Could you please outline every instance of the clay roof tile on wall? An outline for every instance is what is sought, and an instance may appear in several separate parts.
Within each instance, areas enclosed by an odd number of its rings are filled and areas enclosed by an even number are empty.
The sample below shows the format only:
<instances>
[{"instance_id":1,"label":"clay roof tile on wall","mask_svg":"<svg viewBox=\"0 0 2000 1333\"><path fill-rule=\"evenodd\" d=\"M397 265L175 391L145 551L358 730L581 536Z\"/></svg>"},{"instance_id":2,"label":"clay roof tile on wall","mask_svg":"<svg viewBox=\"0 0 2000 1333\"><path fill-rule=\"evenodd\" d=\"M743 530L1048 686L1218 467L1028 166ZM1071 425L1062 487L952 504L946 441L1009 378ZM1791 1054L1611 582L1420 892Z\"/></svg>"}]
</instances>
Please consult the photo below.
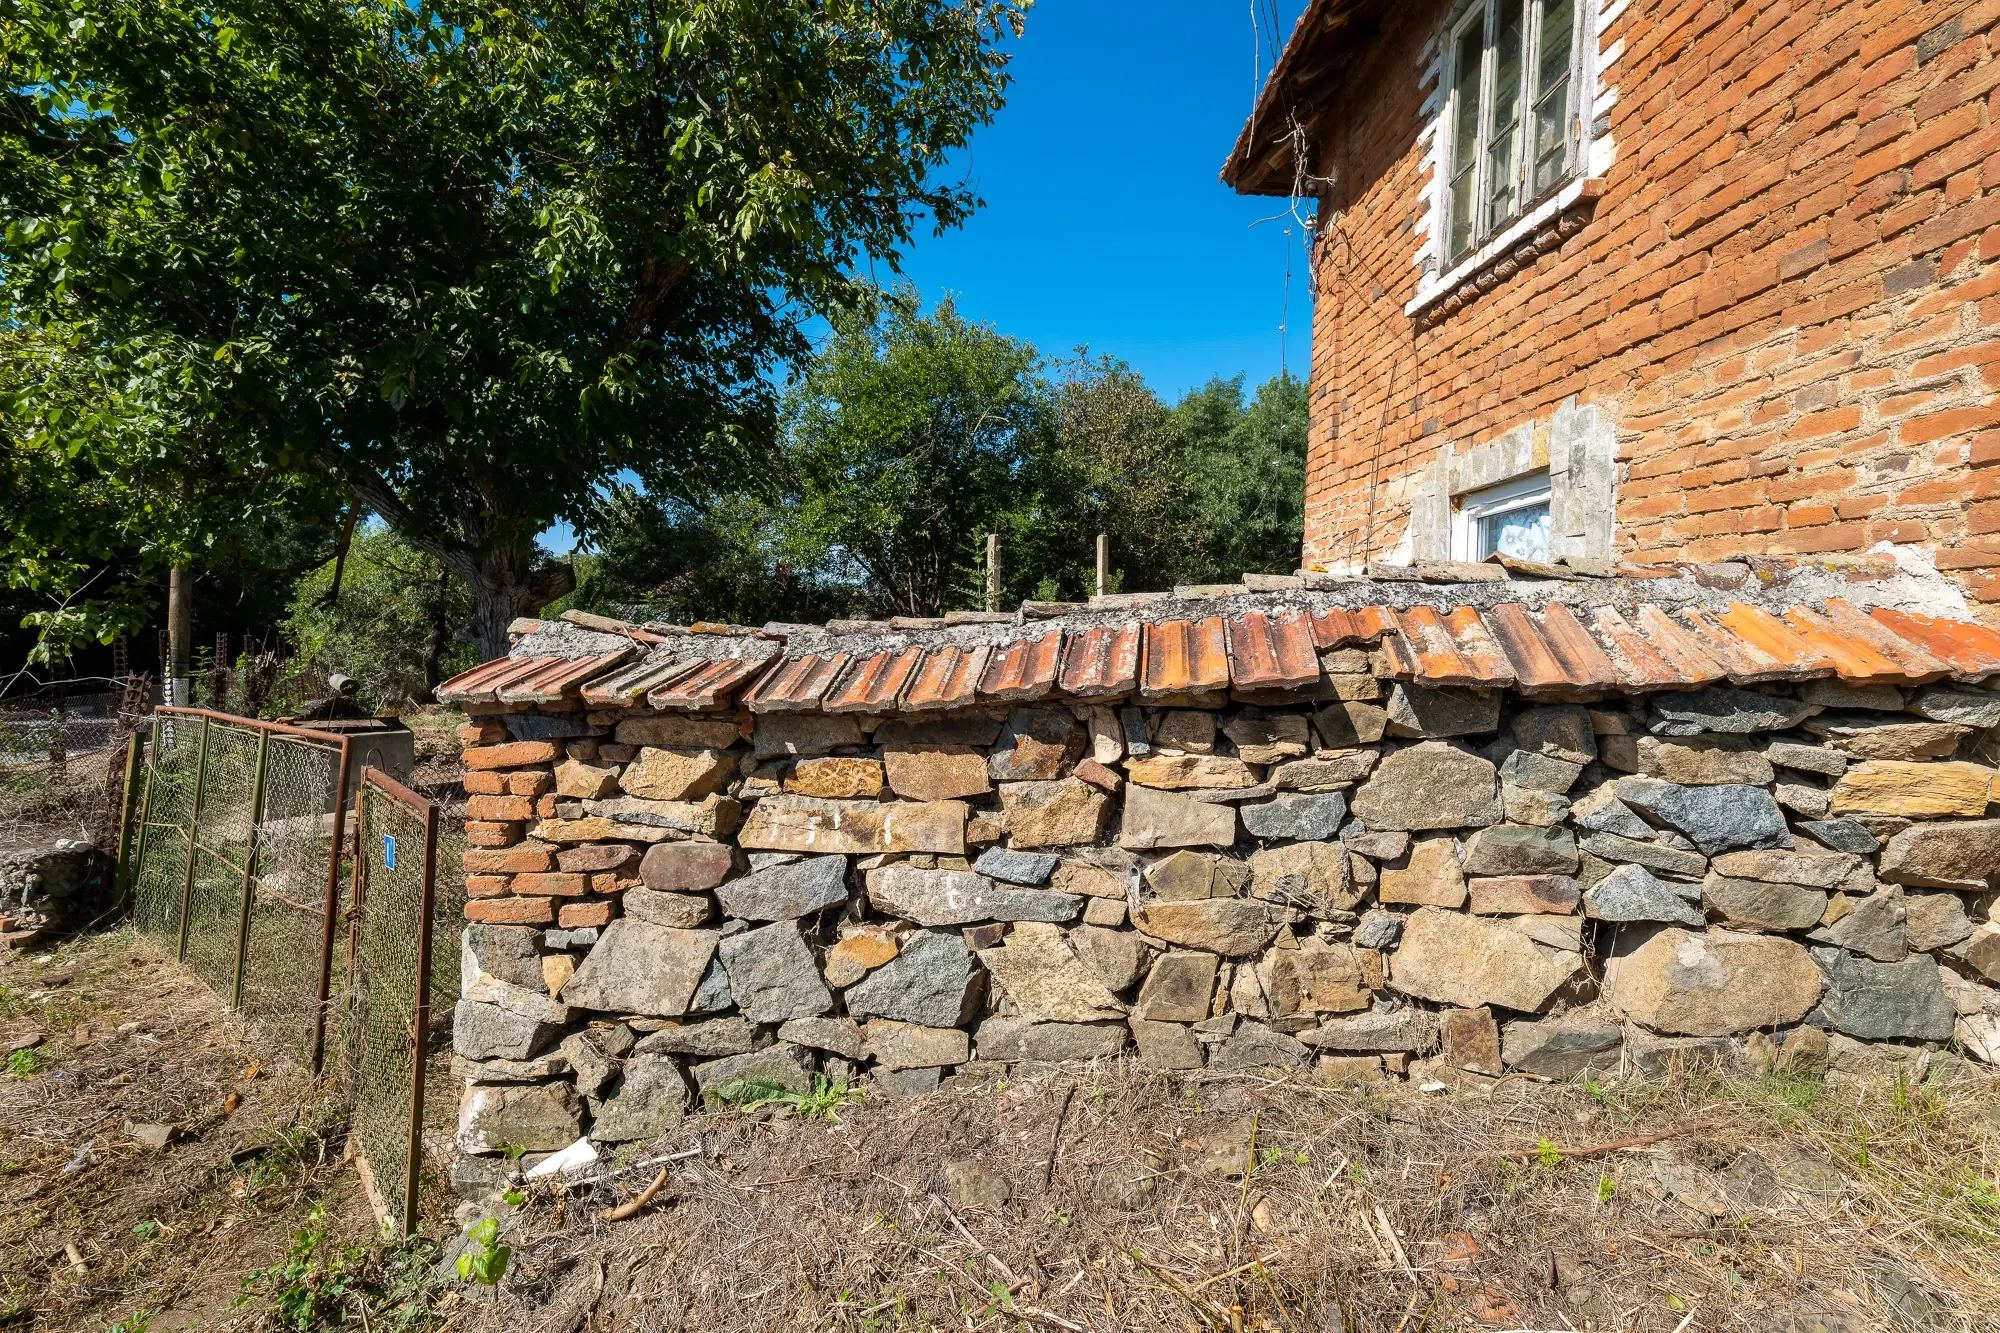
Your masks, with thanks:
<instances>
[{"instance_id":1,"label":"clay roof tile on wall","mask_svg":"<svg viewBox=\"0 0 2000 1333\"><path fill-rule=\"evenodd\" d=\"M438 687L441 701L471 704L558 704L577 697L592 708L718 709L739 703L753 713L816 710L865 713L937 710L1053 697L1166 699L1220 691L1300 691L1320 683L1319 653L1373 644L1375 669L1390 679L1446 688L1515 688L1528 695L1572 697L1817 678L1914 686L1946 677L1975 682L2000 674L2000 632L1975 623L1829 599L1820 607L1727 601L1710 593L1658 601L1651 581L1545 599L1537 609L1518 599L1471 606L1465 589L1395 583L1398 605L1331 606L1298 593L1235 593L1208 615L1173 614L1207 604L1157 597L1070 611L1011 639L988 618L850 627L839 652L813 627L785 627L786 634L673 635L563 637L571 628L540 621L507 658L481 664ZM620 624L597 617L588 628Z\"/></svg>"}]
</instances>

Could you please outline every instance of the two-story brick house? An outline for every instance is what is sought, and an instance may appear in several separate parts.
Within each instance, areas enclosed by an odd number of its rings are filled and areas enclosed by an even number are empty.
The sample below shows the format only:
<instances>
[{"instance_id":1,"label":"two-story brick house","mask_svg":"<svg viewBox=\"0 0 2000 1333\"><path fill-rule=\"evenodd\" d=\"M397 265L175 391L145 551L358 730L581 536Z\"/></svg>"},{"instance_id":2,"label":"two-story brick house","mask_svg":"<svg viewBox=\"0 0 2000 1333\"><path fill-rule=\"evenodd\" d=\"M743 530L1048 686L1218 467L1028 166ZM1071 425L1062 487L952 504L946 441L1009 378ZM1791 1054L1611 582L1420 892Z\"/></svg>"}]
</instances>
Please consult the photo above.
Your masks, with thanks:
<instances>
[{"instance_id":1,"label":"two-story brick house","mask_svg":"<svg viewBox=\"0 0 2000 1333\"><path fill-rule=\"evenodd\" d=\"M1493 552L1654 563L1748 553L1803 555L1864 552L1884 543L1930 554L1975 603L2000 612L2000 158L2000 0L1311 0L1224 168L1224 180L1241 192L1316 199L1314 351L1304 564L1333 571L1413 558L1479 559Z\"/></svg>"}]
</instances>

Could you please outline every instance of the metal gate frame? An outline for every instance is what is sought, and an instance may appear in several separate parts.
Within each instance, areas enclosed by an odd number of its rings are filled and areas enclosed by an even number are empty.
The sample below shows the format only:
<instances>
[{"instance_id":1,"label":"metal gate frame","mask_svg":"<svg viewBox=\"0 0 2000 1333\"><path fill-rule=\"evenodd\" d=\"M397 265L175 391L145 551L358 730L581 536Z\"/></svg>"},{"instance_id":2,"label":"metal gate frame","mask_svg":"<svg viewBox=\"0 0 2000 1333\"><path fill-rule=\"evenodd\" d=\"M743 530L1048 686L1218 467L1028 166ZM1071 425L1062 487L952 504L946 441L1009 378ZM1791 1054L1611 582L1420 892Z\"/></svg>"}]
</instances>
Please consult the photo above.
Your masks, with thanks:
<instances>
[{"instance_id":1,"label":"metal gate frame","mask_svg":"<svg viewBox=\"0 0 2000 1333\"><path fill-rule=\"evenodd\" d=\"M257 869L262 843L270 743L273 736L293 737L337 754L330 845L323 901L309 1062L315 1076L324 1071L327 1012L331 1001L335 927L340 914L340 866L346 839L346 804L337 797L348 790L352 763L351 739L344 735L195 708L161 707L153 712L150 751L159 753L161 731L181 719L200 726L176 935L176 961L186 963L194 880L199 853L206 851L230 863L200 841L200 819L206 793L210 733L217 723L258 734L246 851L243 858L235 956L230 999L231 1008L241 1009ZM132 822L134 782L127 783L119 845L118 879L122 893L142 861L153 830L150 819L154 794L154 766L140 763L140 739L135 731L128 755L128 773L143 771L148 777L137 803L136 838Z\"/></svg>"},{"instance_id":2,"label":"metal gate frame","mask_svg":"<svg viewBox=\"0 0 2000 1333\"><path fill-rule=\"evenodd\" d=\"M417 920L416 961L409 998L409 1082L402 1157L395 1164L401 1175L399 1197L392 1199L381 1194L381 1181L370 1167L364 1173L379 1214L395 1224L405 1236L418 1230L426 1066L432 1010L431 981L434 947L435 887L440 818L439 806L380 770L364 765L355 787L355 849L349 918L350 977L359 977L367 954L361 937L369 907L369 873L378 858L367 803L372 790L422 821L422 855ZM368 1080L357 1078L352 1092L356 1102L369 1095ZM365 1141L358 1159L368 1168ZM359 1054L350 1048L350 1060Z\"/></svg>"}]
</instances>

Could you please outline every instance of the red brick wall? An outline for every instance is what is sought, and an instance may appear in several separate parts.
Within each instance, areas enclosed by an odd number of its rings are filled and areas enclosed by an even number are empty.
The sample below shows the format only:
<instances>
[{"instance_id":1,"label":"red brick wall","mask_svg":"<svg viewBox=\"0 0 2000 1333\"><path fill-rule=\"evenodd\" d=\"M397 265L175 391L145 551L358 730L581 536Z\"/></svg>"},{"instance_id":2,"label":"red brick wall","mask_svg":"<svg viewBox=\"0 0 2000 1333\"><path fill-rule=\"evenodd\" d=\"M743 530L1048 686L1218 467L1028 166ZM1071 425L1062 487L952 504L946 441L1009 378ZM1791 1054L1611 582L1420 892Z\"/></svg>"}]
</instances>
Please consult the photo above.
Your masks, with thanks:
<instances>
[{"instance_id":1,"label":"red brick wall","mask_svg":"<svg viewBox=\"0 0 2000 1333\"><path fill-rule=\"evenodd\" d=\"M1624 50L1604 76L1619 94L1609 119L1617 155L1591 222L1556 249L1428 329L1402 312L1416 290L1421 208L1430 182L1419 143L1426 47L1449 7L1436 0L1404 6L1347 82L1354 91L1320 125L1320 170L1336 177L1321 202L1305 560L1332 567L1393 549L1405 528L1412 477L1448 439L1462 452L1528 420L1543 421L1569 395L1607 409L1619 424L1619 553L1642 563L1744 552L1803 554L1859 551L1885 540L1931 547L1974 597L2000 610L2000 437L1993 398L2000 356L2000 0L1667 0L1628 7L1598 40Z\"/></svg>"}]
</instances>

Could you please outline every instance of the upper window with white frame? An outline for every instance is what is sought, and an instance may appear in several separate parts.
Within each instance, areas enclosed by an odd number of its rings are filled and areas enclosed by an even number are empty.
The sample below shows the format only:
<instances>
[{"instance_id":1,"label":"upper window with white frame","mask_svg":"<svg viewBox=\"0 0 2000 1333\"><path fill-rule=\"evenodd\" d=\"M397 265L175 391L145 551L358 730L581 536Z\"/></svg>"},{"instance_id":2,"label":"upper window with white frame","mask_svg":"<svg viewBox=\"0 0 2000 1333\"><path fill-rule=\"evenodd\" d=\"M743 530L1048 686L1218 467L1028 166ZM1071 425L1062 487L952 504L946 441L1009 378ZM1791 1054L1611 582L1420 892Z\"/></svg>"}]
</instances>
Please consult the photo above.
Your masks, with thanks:
<instances>
[{"instance_id":1,"label":"upper window with white frame","mask_svg":"<svg viewBox=\"0 0 2000 1333\"><path fill-rule=\"evenodd\" d=\"M1576 0L1476 0L1451 29L1447 55L1446 152L1446 265L1455 264L1577 173L1576 105L1582 47Z\"/></svg>"}]
</instances>

